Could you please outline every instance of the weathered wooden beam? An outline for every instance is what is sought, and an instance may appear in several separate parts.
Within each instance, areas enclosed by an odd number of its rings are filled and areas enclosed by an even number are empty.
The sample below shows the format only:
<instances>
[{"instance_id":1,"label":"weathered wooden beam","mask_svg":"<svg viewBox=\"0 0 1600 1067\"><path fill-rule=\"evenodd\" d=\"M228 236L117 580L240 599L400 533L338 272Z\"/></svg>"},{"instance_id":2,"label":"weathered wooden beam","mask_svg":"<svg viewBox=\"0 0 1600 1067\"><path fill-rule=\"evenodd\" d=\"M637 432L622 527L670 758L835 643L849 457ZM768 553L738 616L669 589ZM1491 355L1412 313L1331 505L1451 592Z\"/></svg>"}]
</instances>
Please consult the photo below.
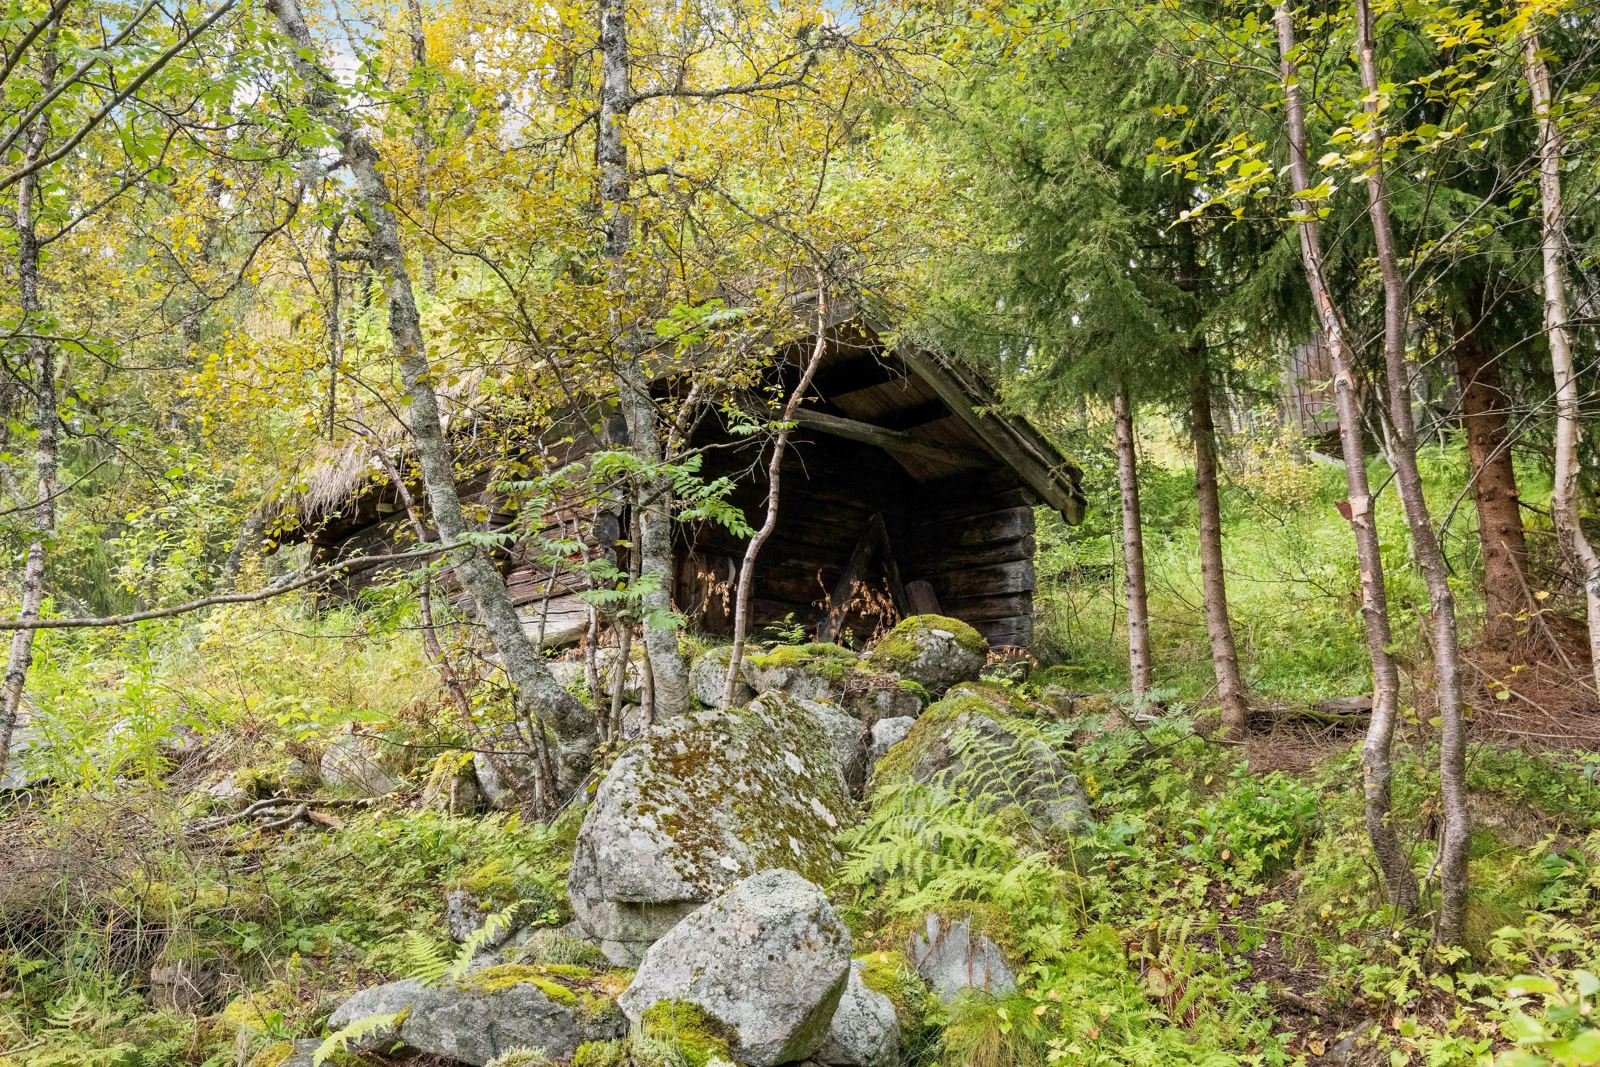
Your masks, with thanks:
<instances>
[{"instance_id":1,"label":"weathered wooden beam","mask_svg":"<svg viewBox=\"0 0 1600 1067\"><path fill-rule=\"evenodd\" d=\"M1051 449L1030 429L1019 429L1011 420L999 415L981 415L974 409L974 400L988 396L988 389L931 353L906 345L896 349L895 354L914 371L978 434L985 444L1007 463L1052 507L1059 511L1071 523L1082 522L1086 502L1068 472L1059 470L1051 460Z\"/></svg>"},{"instance_id":2,"label":"weathered wooden beam","mask_svg":"<svg viewBox=\"0 0 1600 1067\"><path fill-rule=\"evenodd\" d=\"M796 413L795 423L804 428L881 448L887 451L919 456L938 461L963 465L994 463L994 458L980 452L956 448L925 441L908 432L890 429L817 411L803 409Z\"/></svg>"},{"instance_id":3,"label":"weathered wooden beam","mask_svg":"<svg viewBox=\"0 0 1600 1067\"><path fill-rule=\"evenodd\" d=\"M886 541L882 516L874 513L858 540L844 569L835 584L823 617L819 624L817 634L818 640L824 642L832 641L837 635L847 613L855 585L863 576L873 556Z\"/></svg>"}]
</instances>

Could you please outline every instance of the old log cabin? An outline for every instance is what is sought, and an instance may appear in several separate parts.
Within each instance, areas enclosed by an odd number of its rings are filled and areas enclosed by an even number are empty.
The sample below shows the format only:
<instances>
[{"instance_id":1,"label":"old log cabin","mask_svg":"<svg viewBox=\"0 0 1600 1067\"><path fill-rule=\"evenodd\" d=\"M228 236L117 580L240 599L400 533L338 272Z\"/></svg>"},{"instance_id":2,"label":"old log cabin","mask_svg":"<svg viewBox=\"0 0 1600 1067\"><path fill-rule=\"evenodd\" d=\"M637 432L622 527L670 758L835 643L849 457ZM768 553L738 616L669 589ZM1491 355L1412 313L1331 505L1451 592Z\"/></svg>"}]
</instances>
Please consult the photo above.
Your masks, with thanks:
<instances>
[{"instance_id":1,"label":"old log cabin","mask_svg":"<svg viewBox=\"0 0 1600 1067\"><path fill-rule=\"evenodd\" d=\"M802 409L783 466L779 523L757 564L752 611L753 632L772 624L798 625L824 639L864 638L906 613L941 612L970 622L997 647L1028 647L1033 627L1035 506L1045 505L1078 523L1085 508L1079 473L1027 420L999 412L996 397L981 377L938 353L906 346L887 347L873 328L854 316L829 328L823 360ZM354 441L286 496L279 540L309 542L318 562L386 549L409 541L389 460L380 464ZM712 635L730 633L732 593L746 542L722 526L703 521L678 524L674 601L693 628ZM587 578L576 568L534 561L525 549L513 549L501 560L514 601L546 648L576 642L588 624ZM767 437L733 434L722 411L711 408L689 442L704 455L703 478L731 477L736 485L730 498L756 526L764 511ZM557 509L544 516L552 536L578 536L625 566L627 520L613 507ZM486 473L462 483L463 499L478 501L492 528L514 517ZM786 345L767 373L768 383L789 388L814 346L814 337ZM593 433L567 426L556 458L571 463L598 446ZM353 574L341 592L351 594L377 580L370 574ZM471 447L452 426L459 448Z\"/></svg>"}]
</instances>

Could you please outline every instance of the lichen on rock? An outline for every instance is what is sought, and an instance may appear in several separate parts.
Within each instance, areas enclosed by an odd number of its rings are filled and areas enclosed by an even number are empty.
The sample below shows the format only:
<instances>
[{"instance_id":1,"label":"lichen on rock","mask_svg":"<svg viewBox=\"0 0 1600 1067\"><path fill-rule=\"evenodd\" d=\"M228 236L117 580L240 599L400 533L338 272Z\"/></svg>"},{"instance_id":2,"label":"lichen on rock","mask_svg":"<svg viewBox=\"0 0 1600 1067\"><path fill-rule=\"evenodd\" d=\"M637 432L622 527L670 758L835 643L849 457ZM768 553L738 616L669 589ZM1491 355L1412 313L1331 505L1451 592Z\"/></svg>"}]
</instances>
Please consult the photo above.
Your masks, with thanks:
<instances>
[{"instance_id":1,"label":"lichen on rock","mask_svg":"<svg viewBox=\"0 0 1600 1067\"><path fill-rule=\"evenodd\" d=\"M632 1022L642 1022L664 1002L690 1002L725 1028L736 1060L751 1067L772 1067L805 1059L822 1046L850 975L850 934L819 888L791 870L772 869L753 875L693 913L650 948L619 1004Z\"/></svg>"},{"instance_id":2,"label":"lichen on rock","mask_svg":"<svg viewBox=\"0 0 1600 1067\"><path fill-rule=\"evenodd\" d=\"M903 739L889 749L873 770L872 786L874 790L911 780L969 798L994 810L1014 805L1039 829L1070 832L1083 829L1092 821L1087 797L1078 778L1057 746L1021 714L1022 707L1002 688L980 684L962 684L924 712Z\"/></svg>"},{"instance_id":3,"label":"lichen on rock","mask_svg":"<svg viewBox=\"0 0 1600 1067\"><path fill-rule=\"evenodd\" d=\"M932 694L940 694L956 683L976 679L984 666L989 649L987 642L971 625L951 617L931 614L905 618L872 647L865 659L866 664L877 670L892 672L919 684Z\"/></svg>"},{"instance_id":4,"label":"lichen on rock","mask_svg":"<svg viewBox=\"0 0 1600 1067\"><path fill-rule=\"evenodd\" d=\"M729 886L760 869L782 866L819 881L827 879L838 857L834 837L854 815L838 771L830 741L813 717L782 697L768 694L744 708L695 712L657 725L618 758L599 786L578 835L568 889L576 918L615 964L636 964L647 947L687 914Z\"/></svg>"}]
</instances>

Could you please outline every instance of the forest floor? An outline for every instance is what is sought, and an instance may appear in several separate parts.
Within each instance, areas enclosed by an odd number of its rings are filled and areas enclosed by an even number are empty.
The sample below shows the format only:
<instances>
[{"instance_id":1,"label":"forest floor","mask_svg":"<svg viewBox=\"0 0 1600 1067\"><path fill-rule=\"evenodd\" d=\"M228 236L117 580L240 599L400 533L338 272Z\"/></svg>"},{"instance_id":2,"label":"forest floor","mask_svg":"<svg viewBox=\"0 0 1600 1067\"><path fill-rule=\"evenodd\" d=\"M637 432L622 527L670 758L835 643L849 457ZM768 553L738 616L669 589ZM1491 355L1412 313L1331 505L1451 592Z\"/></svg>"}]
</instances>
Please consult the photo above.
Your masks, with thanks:
<instances>
[{"instance_id":1,"label":"forest floor","mask_svg":"<svg viewBox=\"0 0 1600 1067\"><path fill-rule=\"evenodd\" d=\"M1095 829L1068 839L1043 838L959 803L918 822L876 796L842 842L846 859L828 890L865 948L897 949L913 913L955 904L987 915L1022 972L1015 994L933 1008L907 1043L908 1063L1001 1067L1051 1064L1573 1064L1597 1062L1587 1012L1600 988L1600 710L1579 700L1559 595L1516 624L1512 638L1474 643L1472 905L1466 946L1434 948L1437 753L1418 638L1402 636L1407 705L1397 740L1394 823L1424 885L1423 908L1407 917L1387 908L1365 844L1358 758L1361 721L1325 724L1272 714L1242 748L1202 736L1209 685L1181 472L1151 478L1151 550L1160 709L1136 706L1122 687L1112 542L1095 524L1041 535L1041 665L1016 693L1034 701L1051 685L1091 694L1067 714L1038 701L1038 730L1068 754L1094 805ZM340 997L375 981L435 971L458 950L441 934L445 891L463 886L539 925L566 921L565 877L581 804L546 826L505 814L456 815L420 806L434 758L462 738L419 643L413 605L399 597L330 612L282 601L116 633L66 635L45 643L31 685L50 744L53 786L0 818L0 1066L244 1064L275 1040L314 1035ZM1228 542L1241 650L1258 704L1291 709L1362 692L1365 667L1342 528L1327 501L1338 488L1317 469L1273 497L1241 475L1228 487ZM327 821L268 831L240 824L194 831L219 802L205 790L224 771L253 795L288 793L348 721L384 725L404 788L370 805L326 806ZM192 1004L152 1004L151 972L177 960L204 960L216 986ZM1393 599L1411 612L1424 600L1398 565ZM1453 530L1447 541L1465 552L1471 530ZM1380 514L1401 548L1397 514ZM1465 592L1472 561L1459 560Z\"/></svg>"}]
</instances>

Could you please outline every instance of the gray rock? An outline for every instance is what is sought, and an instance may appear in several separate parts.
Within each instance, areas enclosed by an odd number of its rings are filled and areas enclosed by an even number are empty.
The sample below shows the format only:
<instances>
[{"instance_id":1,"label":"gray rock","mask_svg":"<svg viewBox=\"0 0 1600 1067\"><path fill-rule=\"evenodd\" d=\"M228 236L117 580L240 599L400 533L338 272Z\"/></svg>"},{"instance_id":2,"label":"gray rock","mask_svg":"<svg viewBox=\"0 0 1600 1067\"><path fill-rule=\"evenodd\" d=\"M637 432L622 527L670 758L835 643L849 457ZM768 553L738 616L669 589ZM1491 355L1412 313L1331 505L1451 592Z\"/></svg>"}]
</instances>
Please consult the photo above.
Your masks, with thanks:
<instances>
[{"instance_id":1,"label":"gray rock","mask_svg":"<svg viewBox=\"0 0 1600 1067\"><path fill-rule=\"evenodd\" d=\"M638 1023L649 1008L662 1000L692 1003L729 1028L735 1059L749 1067L769 1067L804 1059L822 1047L850 974L850 934L820 889L791 870L773 869L755 874L684 919L649 950L619 1004L632 1023Z\"/></svg>"},{"instance_id":2,"label":"gray rock","mask_svg":"<svg viewBox=\"0 0 1600 1067\"><path fill-rule=\"evenodd\" d=\"M862 963L856 960L852 965L849 981L833 1017L827 1036L815 1055L816 1060L831 1067L892 1067L898 1060L900 1028L893 1002L885 995L867 987L861 977Z\"/></svg>"},{"instance_id":3,"label":"gray rock","mask_svg":"<svg viewBox=\"0 0 1600 1067\"><path fill-rule=\"evenodd\" d=\"M866 659L868 664L876 669L893 672L917 682L937 696L956 683L976 680L987 661L988 643L970 625L953 618L937 615L920 615L906 618L873 646Z\"/></svg>"},{"instance_id":4,"label":"gray rock","mask_svg":"<svg viewBox=\"0 0 1600 1067\"><path fill-rule=\"evenodd\" d=\"M741 667L745 677L756 692L778 691L797 699L824 700L841 705L858 660L855 654L837 645L815 644L795 646L780 646L767 652L747 651Z\"/></svg>"},{"instance_id":5,"label":"gray rock","mask_svg":"<svg viewBox=\"0 0 1600 1067\"><path fill-rule=\"evenodd\" d=\"M834 837L853 814L827 735L801 706L772 693L746 708L694 712L656 725L615 761L596 791L578 835L567 889L577 920L615 964L636 965L649 945L706 901L756 871L783 865L819 881L827 878L838 858Z\"/></svg>"},{"instance_id":6,"label":"gray rock","mask_svg":"<svg viewBox=\"0 0 1600 1067\"><path fill-rule=\"evenodd\" d=\"M569 690L582 691L587 688L586 664L582 658L561 658L547 660L546 665L551 675L559 685Z\"/></svg>"},{"instance_id":7,"label":"gray rock","mask_svg":"<svg viewBox=\"0 0 1600 1067\"><path fill-rule=\"evenodd\" d=\"M848 791L853 795L859 795L866 779L867 765L863 723L832 704L822 701L801 699L796 702L807 711L828 737L836 765ZM755 699L757 703L778 699L776 694L766 694Z\"/></svg>"},{"instance_id":8,"label":"gray rock","mask_svg":"<svg viewBox=\"0 0 1600 1067\"><path fill-rule=\"evenodd\" d=\"M496 909L466 889L455 889L447 892L445 898L445 917L446 931L452 940L458 943L465 942L484 926ZM492 950L505 943L517 930L515 923L504 923L497 933L486 938L480 945L483 950Z\"/></svg>"},{"instance_id":9,"label":"gray rock","mask_svg":"<svg viewBox=\"0 0 1600 1067\"><path fill-rule=\"evenodd\" d=\"M869 724L890 718L904 717L914 719L921 714L925 706L924 697L912 689L901 685L899 679L892 675L869 676L872 680L865 690L846 692L845 708Z\"/></svg>"},{"instance_id":10,"label":"gray rock","mask_svg":"<svg viewBox=\"0 0 1600 1067\"><path fill-rule=\"evenodd\" d=\"M871 728L869 754L869 764L876 765L894 745L905 739L915 725L916 718L902 716L883 719L875 723Z\"/></svg>"},{"instance_id":11,"label":"gray rock","mask_svg":"<svg viewBox=\"0 0 1600 1067\"><path fill-rule=\"evenodd\" d=\"M462 983L446 982L429 986L413 978L366 989L347 1000L330 1017L326 1026L335 1031L367 1017L405 1013L398 1025L373 1032L352 1045L371 1050L395 1041L420 1052L480 1067L512 1049L539 1048L553 1059L568 1059L583 1042L616 1038L625 1033L625 1021L616 1010L585 1011L578 1005L558 1004L531 982L502 982L495 969L481 972Z\"/></svg>"},{"instance_id":12,"label":"gray rock","mask_svg":"<svg viewBox=\"0 0 1600 1067\"><path fill-rule=\"evenodd\" d=\"M721 708L729 705L723 699L727 669L731 653L731 646L720 646L709 649L695 660L690 671L690 682L694 697L706 708ZM755 692L742 677L736 680L733 706L745 704L754 697Z\"/></svg>"},{"instance_id":13,"label":"gray rock","mask_svg":"<svg viewBox=\"0 0 1600 1067\"><path fill-rule=\"evenodd\" d=\"M473 770L484 801L492 808L505 811L516 810L520 805L520 793L532 794L530 787L537 773L534 758L527 752L530 743L523 738L514 724L502 723L489 735L485 737L473 755ZM494 753L486 752L483 748L492 748Z\"/></svg>"},{"instance_id":14,"label":"gray rock","mask_svg":"<svg viewBox=\"0 0 1600 1067\"><path fill-rule=\"evenodd\" d=\"M214 957L162 959L152 967L148 978L150 1003L155 1008L187 1015L206 1015L222 1006L222 962Z\"/></svg>"},{"instance_id":15,"label":"gray rock","mask_svg":"<svg viewBox=\"0 0 1600 1067\"><path fill-rule=\"evenodd\" d=\"M38 728L27 724L18 724L13 730L8 758L3 772L0 772L0 791L19 791L46 784L49 779L37 766L37 761L42 752L43 737Z\"/></svg>"},{"instance_id":16,"label":"gray rock","mask_svg":"<svg viewBox=\"0 0 1600 1067\"><path fill-rule=\"evenodd\" d=\"M238 784L235 774L230 772L221 778L203 787L202 792L220 805L229 806L239 806L250 796L249 792Z\"/></svg>"},{"instance_id":17,"label":"gray rock","mask_svg":"<svg viewBox=\"0 0 1600 1067\"><path fill-rule=\"evenodd\" d=\"M320 777L329 786L368 796L382 796L401 788L401 780L387 768L385 761L391 754L381 739L356 732L353 728L329 744L319 764Z\"/></svg>"},{"instance_id":18,"label":"gray rock","mask_svg":"<svg viewBox=\"0 0 1600 1067\"><path fill-rule=\"evenodd\" d=\"M1057 749L991 691L970 687L958 687L917 722L902 743L911 746L910 778L915 781L956 792L996 807L1014 804L1025 810L1035 825L1047 830L1071 832L1092 824L1089 802L1080 782Z\"/></svg>"},{"instance_id":19,"label":"gray rock","mask_svg":"<svg viewBox=\"0 0 1600 1067\"><path fill-rule=\"evenodd\" d=\"M921 976L943 1003L949 1003L966 990L974 989L998 995L1011 992L1016 986L1015 972L996 943L985 935L974 930L970 918L965 917L951 921L935 912L926 917L926 936L914 934L909 938L908 953Z\"/></svg>"}]
</instances>

